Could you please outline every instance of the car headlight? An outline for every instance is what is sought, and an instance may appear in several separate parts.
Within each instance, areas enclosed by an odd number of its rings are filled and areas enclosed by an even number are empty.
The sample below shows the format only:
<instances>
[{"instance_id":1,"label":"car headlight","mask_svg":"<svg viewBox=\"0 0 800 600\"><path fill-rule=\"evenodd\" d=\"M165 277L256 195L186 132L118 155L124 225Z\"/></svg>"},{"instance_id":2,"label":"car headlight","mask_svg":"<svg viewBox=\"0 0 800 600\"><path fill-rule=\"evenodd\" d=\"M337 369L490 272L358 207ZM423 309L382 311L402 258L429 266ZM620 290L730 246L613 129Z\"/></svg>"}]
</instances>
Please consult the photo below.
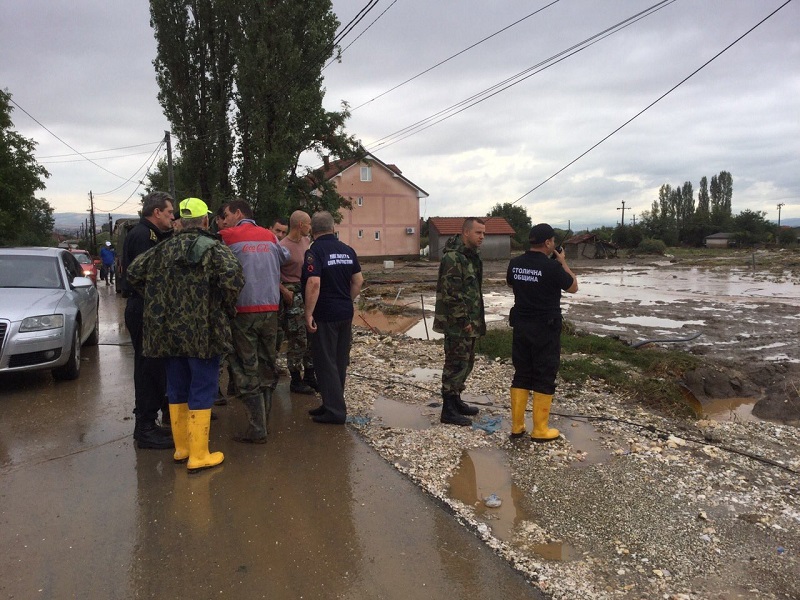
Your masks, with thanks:
<instances>
[{"instance_id":1,"label":"car headlight","mask_svg":"<svg viewBox=\"0 0 800 600\"><path fill-rule=\"evenodd\" d=\"M28 332L37 331L60 328L64 326L64 316L61 314L56 314L52 315L44 315L25 318L21 323L19 332Z\"/></svg>"}]
</instances>

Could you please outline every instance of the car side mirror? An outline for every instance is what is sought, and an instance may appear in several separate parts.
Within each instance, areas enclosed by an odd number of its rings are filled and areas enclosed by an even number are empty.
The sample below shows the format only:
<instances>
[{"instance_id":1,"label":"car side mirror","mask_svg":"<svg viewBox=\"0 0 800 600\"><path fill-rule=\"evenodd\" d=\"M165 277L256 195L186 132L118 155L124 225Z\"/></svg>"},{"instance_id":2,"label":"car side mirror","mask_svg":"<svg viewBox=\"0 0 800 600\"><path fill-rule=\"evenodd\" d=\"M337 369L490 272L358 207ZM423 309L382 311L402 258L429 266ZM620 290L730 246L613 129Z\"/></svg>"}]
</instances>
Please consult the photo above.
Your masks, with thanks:
<instances>
[{"instance_id":1,"label":"car side mirror","mask_svg":"<svg viewBox=\"0 0 800 600\"><path fill-rule=\"evenodd\" d=\"M71 288L85 288L94 286L93 281L88 277L75 277L71 282Z\"/></svg>"}]
</instances>

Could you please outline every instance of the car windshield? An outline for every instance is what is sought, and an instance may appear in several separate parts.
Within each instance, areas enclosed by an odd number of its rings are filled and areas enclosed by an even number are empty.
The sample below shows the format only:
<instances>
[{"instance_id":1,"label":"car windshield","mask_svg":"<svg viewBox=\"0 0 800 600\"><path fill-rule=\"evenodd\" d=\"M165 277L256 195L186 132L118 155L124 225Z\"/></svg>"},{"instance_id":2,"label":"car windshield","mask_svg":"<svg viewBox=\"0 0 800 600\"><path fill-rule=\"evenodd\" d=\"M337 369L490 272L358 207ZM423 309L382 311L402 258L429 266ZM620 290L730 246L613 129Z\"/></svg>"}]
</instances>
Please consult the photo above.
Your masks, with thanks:
<instances>
[{"instance_id":1,"label":"car windshield","mask_svg":"<svg viewBox=\"0 0 800 600\"><path fill-rule=\"evenodd\" d=\"M47 256L0 255L0 288L33 288L54 289L63 288L59 267L59 263L57 257Z\"/></svg>"},{"instance_id":2,"label":"car windshield","mask_svg":"<svg viewBox=\"0 0 800 600\"><path fill-rule=\"evenodd\" d=\"M87 264L91 265L92 261L89 255L88 254L78 253L73 253L73 254L79 263L83 264Z\"/></svg>"}]
</instances>

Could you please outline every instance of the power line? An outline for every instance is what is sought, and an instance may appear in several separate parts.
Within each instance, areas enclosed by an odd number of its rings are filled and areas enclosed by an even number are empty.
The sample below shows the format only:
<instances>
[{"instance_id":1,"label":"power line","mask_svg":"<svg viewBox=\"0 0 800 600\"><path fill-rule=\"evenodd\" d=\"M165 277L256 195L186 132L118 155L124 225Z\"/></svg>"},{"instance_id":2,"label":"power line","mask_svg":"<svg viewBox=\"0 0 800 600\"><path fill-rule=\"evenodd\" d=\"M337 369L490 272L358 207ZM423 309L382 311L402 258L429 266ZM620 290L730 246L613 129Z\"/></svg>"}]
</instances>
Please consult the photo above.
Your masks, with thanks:
<instances>
[{"instance_id":1,"label":"power line","mask_svg":"<svg viewBox=\"0 0 800 600\"><path fill-rule=\"evenodd\" d=\"M393 0L393 2L376 17L357 37L344 48L340 51L339 56L340 56L365 34L376 22L382 18L384 14L396 4L397 0ZM324 70L332 64L338 61L333 59L321 69Z\"/></svg>"},{"instance_id":2,"label":"power line","mask_svg":"<svg viewBox=\"0 0 800 600\"><path fill-rule=\"evenodd\" d=\"M85 155L124 150L148 146L152 146L159 143L160 140L153 142L127 146L102 150L90 151L84 152ZM78 155L78 153L69 153L71 154L52 155L39 157L39 161L46 159L59 158L69 157Z\"/></svg>"},{"instance_id":3,"label":"power line","mask_svg":"<svg viewBox=\"0 0 800 600\"><path fill-rule=\"evenodd\" d=\"M508 89L588 48L609 36L614 34L668 6L678 0L661 0L661 1L570 47L518 73L432 115L375 141L369 150L384 148L394 144L446 120Z\"/></svg>"},{"instance_id":4,"label":"power line","mask_svg":"<svg viewBox=\"0 0 800 600\"><path fill-rule=\"evenodd\" d=\"M513 27L531 17L560 1L561 0L556 0L541 8L534 11L501 29L439 62L397 85L366 101L351 110L353 112L401 87L470 50Z\"/></svg>"},{"instance_id":5,"label":"power line","mask_svg":"<svg viewBox=\"0 0 800 600\"><path fill-rule=\"evenodd\" d=\"M555 177L614 135L679 87L740 41L790 3L793 0L786 0L786 1L716 54L686 77L633 116L571 161L511 203L513 205L524 198Z\"/></svg>"},{"instance_id":6,"label":"power line","mask_svg":"<svg viewBox=\"0 0 800 600\"><path fill-rule=\"evenodd\" d=\"M158 157L157 151L163 146L164 142L163 140L159 147L154 154L153 158L145 173L139 181L137 185L131 193L122 203L115 207L111 209L107 210L102 210L99 212L108 212L106 213L116 212L120 208L129 202L132 197L143 183L142 179L148 176L153 165Z\"/></svg>"},{"instance_id":7,"label":"power line","mask_svg":"<svg viewBox=\"0 0 800 600\"><path fill-rule=\"evenodd\" d=\"M108 191L95 194L97 196L107 195L117 191L123 187L133 179L139 171L141 171L152 157L153 161L154 162L159 152L165 143L162 141L144 162L134 173L134 174L118 187ZM108 211L100 211L103 212L110 212Z\"/></svg>"},{"instance_id":8,"label":"power line","mask_svg":"<svg viewBox=\"0 0 800 600\"><path fill-rule=\"evenodd\" d=\"M82 157L87 161L104 171L113 176L124 180L125 178L113 172L98 164L77 150L53 132L33 116L10 97L9 98L10 102L14 104L18 108L36 123L44 129L59 141L78 155Z\"/></svg>"},{"instance_id":9,"label":"power line","mask_svg":"<svg viewBox=\"0 0 800 600\"><path fill-rule=\"evenodd\" d=\"M134 156L138 156L146 154L153 154L150 152L138 152L134 153L121 155L101 157L97 157L93 160L113 160L122 158L126 158ZM71 160L47 161L40 160L36 161L40 164L53 164L51 165L66 164L80 162L85 162L85 159L73 159Z\"/></svg>"}]
</instances>

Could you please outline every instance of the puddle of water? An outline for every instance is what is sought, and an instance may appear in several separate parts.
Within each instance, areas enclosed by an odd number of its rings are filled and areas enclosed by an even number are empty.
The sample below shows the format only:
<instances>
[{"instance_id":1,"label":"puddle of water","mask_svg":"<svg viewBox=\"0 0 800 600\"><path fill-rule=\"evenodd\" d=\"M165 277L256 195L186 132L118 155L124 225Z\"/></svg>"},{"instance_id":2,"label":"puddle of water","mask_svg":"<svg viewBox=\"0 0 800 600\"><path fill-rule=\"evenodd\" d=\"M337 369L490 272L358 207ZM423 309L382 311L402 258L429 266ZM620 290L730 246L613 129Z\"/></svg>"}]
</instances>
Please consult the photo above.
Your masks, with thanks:
<instances>
[{"instance_id":1,"label":"puddle of water","mask_svg":"<svg viewBox=\"0 0 800 600\"><path fill-rule=\"evenodd\" d=\"M699 320L681 321L657 317L645 316L632 316L628 317L616 317L609 319L615 322L633 325L638 325L648 327L662 327L670 329L675 329L683 327L685 325L705 325L705 320Z\"/></svg>"},{"instance_id":2,"label":"puddle of water","mask_svg":"<svg viewBox=\"0 0 800 600\"><path fill-rule=\"evenodd\" d=\"M407 375L410 378L420 382L427 382L440 381L442 374L442 368L425 368L419 367L411 370Z\"/></svg>"},{"instance_id":3,"label":"puddle of water","mask_svg":"<svg viewBox=\"0 0 800 600\"><path fill-rule=\"evenodd\" d=\"M412 326L404 332L406 336L416 339L428 339L430 340L443 339L444 335L433 331L433 317L427 317L423 320L418 320L415 325Z\"/></svg>"},{"instance_id":4,"label":"puddle of water","mask_svg":"<svg viewBox=\"0 0 800 600\"><path fill-rule=\"evenodd\" d=\"M449 481L449 491L450 497L474 507L476 516L490 526L496 538L511 542L514 527L522 520L531 520L522 509L523 491L512 482L511 473L503 452L495 448L478 448L465 451L458 468ZM492 494L496 494L503 502L499 508L489 508L485 506L484 499Z\"/></svg>"},{"instance_id":5,"label":"puddle of water","mask_svg":"<svg viewBox=\"0 0 800 600\"><path fill-rule=\"evenodd\" d=\"M411 405L379 396L374 401L372 413L375 419L380 420L383 426L395 429L413 429L418 430L430 428L432 426L431 419L423 415L418 406Z\"/></svg>"},{"instance_id":6,"label":"puddle of water","mask_svg":"<svg viewBox=\"0 0 800 600\"><path fill-rule=\"evenodd\" d=\"M495 448L478 448L464 451L459 467L449 481L449 489L450 497L475 507L475 515L490 527L494 536L506 542L512 542L514 528L524 520L533 521L525 512L522 503L525 494L512 481L511 473L503 452ZM532 545L531 550L543 558L549 560L569 560L577 555L577 551L566 543L560 542ZM485 507L484 499L492 494L497 495L502 501L501 506L496 508Z\"/></svg>"},{"instance_id":7,"label":"puddle of water","mask_svg":"<svg viewBox=\"0 0 800 600\"><path fill-rule=\"evenodd\" d=\"M413 325L419 321L418 317L406 315L397 315L387 314L380 311L361 311L356 308L354 316L353 323L356 326L365 327L373 331L384 333L404 333Z\"/></svg>"},{"instance_id":8,"label":"puddle of water","mask_svg":"<svg viewBox=\"0 0 800 600\"><path fill-rule=\"evenodd\" d=\"M581 459L570 464L574 467L581 467L596 464L600 464L611 458L611 453L598 442L601 435L590 423L583 421L560 419L559 429L562 434L568 440L575 450L581 453Z\"/></svg>"},{"instance_id":9,"label":"puddle of water","mask_svg":"<svg viewBox=\"0 0 800 600\"><path fill-rule=\"evenodd\" d=\"M751 398L727 398L725 399L716 399L703 403L701 407L703 413L717 421L725 421L754 422L762 420L752 414L752 409L757 399Z\"/></svg>"}]
</instances>

